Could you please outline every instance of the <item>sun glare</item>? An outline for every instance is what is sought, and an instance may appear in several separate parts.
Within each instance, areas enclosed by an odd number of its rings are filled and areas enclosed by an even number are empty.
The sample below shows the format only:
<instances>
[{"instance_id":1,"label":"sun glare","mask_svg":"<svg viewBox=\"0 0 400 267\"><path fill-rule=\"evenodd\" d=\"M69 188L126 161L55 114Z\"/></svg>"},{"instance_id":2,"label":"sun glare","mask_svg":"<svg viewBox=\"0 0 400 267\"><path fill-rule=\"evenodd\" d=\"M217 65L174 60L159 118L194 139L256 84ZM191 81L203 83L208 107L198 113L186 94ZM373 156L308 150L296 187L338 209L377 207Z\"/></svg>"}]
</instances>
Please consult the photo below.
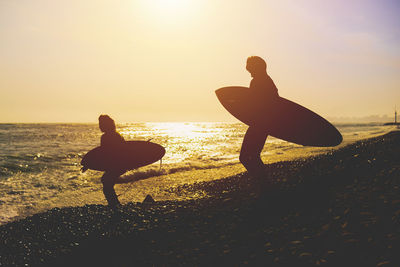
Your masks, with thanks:
<instances>
[{"instance_id":1,"label":"sun glare","mask_svg":"<svg viewBox=\"0 0 400 267\"><path fill-rule=\"evenodd\" d=\"M146 6L147 4L148 9L152 10L158 14L156 15L165 16L172 16L180 14L183 14L188 11L190 5L190 1L188 0L185 1L181 0L149 0L151 1L146 1Z\"/></svg>"},{"instance_id":2,"label":"sun glare","mask_svg":"<svg viewBox=\"0 0 400 267\"><path fill-rule=\"evenodd\" d=\"M196 10L195 6L193 1L189 0L149 0L141 2L143 10L145 10L149 19L156 22L164 24L169 24L182 23L182 20L185 21L189 19L193 14Z\"/></svg>"},{"instance_id":3,"label":"sun glare","mask_svg":"<svg viewBox=\"0 0 400 267\"><path fill-rule=\"evenodd\" d=\"M202 128L197 125L189 123L177 123L172 122L168 123L158 123L154 125L150 124L147 125L150 126L154 126L154 131L160 132L158 133L160 134L165 134L168 136L186 136L189 138L194 138L199 136L202 135Z\"/></svg>"},{"instance_id":4,"label":"sun glare","mask_svg":"<svg viewBox=\"0 0 400 267\"><path fill-rule=\"evenodd\" d=\"M153 0L149 2L159 8L166 11L177 11L180 9L181 9L186 6L189 1L175 0Z\"/></svg>"}]
</instances>

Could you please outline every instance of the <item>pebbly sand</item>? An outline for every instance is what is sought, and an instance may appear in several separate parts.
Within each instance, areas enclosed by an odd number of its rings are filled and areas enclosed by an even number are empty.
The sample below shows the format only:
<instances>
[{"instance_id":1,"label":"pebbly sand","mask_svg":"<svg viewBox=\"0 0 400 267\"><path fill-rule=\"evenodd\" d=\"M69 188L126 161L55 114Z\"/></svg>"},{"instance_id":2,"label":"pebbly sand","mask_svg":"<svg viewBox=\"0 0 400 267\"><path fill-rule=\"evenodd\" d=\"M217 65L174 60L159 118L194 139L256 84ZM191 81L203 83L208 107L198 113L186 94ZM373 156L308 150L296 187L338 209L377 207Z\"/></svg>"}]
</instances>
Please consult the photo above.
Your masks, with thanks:
<instances>
[{"instance_id":1,"label":"pebbly sand","mask_svg":"<svg viewBox=\"0 0 400 267\"><path fill-rule=\"evenodd\" d=\"M191 265L219 265L310 266L400 266L400 132L392 132L383 136L357 142L334 151L303 159L267 164L263 179L255 179L244 173L213 181L203 181L192 184L183 183L168 190L175 195L199 194L200 198L178 201L158 201L154 203L127 203L115 212L102 205L57 208L0 226L0 266L94 266Z\"/></svg>"}]
</instances>

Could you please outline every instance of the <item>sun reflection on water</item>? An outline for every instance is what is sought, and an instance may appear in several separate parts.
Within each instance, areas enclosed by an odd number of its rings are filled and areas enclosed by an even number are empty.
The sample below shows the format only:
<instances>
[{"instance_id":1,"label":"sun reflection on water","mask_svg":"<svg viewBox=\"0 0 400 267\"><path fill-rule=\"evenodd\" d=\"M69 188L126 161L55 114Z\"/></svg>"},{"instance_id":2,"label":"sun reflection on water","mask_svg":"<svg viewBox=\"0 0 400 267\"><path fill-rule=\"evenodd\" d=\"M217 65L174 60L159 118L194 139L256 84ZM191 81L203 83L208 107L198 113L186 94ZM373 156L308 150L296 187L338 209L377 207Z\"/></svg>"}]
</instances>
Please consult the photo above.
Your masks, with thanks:
<instances>
[{"instance_id":1,"label":"sun reflection on water","mask_svg":"<svg viewBox=\"0 0 400 267\"><path fill-rule=\"evenodd\" d=\"M161 122L159 123L130 124L120 129L120 133L128 140L149 140L164 146L167 152L163 161L167 163L177 163L186 161L190 164L204 164L217 161L217 160L230 159L230 154L226 151L237 152L240 145L240 139L245 131L238 130L237 126L232 127L232 124L220 123L203 123Z\"/></svg>"}]
</instances>

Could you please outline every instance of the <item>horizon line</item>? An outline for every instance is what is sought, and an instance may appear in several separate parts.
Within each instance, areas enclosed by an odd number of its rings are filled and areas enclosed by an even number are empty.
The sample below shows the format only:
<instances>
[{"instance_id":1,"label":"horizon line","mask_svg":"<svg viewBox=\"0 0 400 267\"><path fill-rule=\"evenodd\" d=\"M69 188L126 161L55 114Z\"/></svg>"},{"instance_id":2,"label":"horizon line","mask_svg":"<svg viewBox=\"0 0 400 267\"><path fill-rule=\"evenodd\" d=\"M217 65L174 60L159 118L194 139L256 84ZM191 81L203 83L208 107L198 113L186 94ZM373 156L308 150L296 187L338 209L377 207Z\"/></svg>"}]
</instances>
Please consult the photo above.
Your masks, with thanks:
<instances>
[{"instance_id":1,"label":"horizon line","mask_svg":"<svg viewBox=\"0 0 400 267\"><path fill-rule=\"evenodd\" d=\"M138 121L132 122L125 121L127 122L116 122L116 125L126 124L139 123L219 123L240 124L245 124L245 123L238 121ZM77 122L69 121L71 122L66 121L62 122L40 121L42 122L0 122L0 124L98 124L98 122L90 121L92 122ZM328 121L333 124L339 124L344 123L342 124L363 123L375 123L380 124L389 123L393 121L384 121L386 122L380 121L337 121L329 120L329 118L328 117Z\"/></svg>"}]
</instances>

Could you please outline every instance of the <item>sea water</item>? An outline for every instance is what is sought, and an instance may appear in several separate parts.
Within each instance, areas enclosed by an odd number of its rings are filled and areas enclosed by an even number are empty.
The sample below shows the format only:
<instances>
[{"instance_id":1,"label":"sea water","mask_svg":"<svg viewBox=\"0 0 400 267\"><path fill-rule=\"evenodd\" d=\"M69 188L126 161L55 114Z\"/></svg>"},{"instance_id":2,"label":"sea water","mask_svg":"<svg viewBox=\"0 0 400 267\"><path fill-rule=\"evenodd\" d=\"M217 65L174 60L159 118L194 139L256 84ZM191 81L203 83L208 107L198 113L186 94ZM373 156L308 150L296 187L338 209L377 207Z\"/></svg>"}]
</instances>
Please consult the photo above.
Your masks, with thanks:
<instances>
[{"instance_id":1,"label":"sea water","mask_svg":"<svg viewBox=\"0 0 400 267\"><path fill-rule=\"evenodd\" d=\"M83 155L93 148L99 145L101 133L97 124L0 124L0 224L55 207L91 204L105 204L101 191L102 186L100 180L102 173L95 171L80 172L80 162ZM168 193L168 188L184 183L192 183L197 181L218 179L244 171L238 160L241 145L247 126L240 123L166 123L130 123L117 125L117 131L127 140L150 140L165 147L166 151L161 166L160 162L126 173L124 177L131 179L147 178L146 180L116 186L116 191L120 194L128 192L122 202L141 201L146 194L150 194L157 199L173 199L177 197ZM269 136L261 156L266 164L273 162L307 156L328 151L333 148L319 148L305 147L280 140ZM343 145L361 139L383 134L394 128L371 123L373 124L336 124L344 139Z\"/></svg>"}]
</instances>

